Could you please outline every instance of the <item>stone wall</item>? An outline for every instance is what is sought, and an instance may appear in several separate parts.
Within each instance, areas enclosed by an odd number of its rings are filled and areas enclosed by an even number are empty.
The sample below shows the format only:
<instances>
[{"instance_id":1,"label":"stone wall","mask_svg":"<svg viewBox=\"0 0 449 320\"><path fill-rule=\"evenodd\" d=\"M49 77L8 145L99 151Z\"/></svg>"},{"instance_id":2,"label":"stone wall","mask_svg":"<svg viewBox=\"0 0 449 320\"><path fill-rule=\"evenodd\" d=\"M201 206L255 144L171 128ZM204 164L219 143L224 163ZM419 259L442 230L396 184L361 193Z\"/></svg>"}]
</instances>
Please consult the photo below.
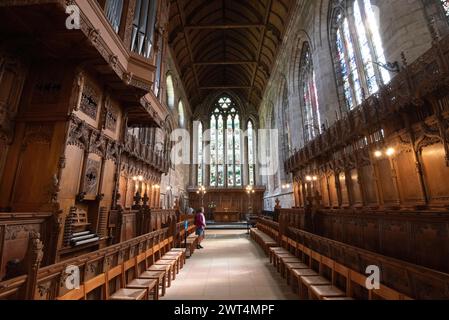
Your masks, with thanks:
<instances>
[{"instance_id":1,"label":"stone wall","mask_svg":"<svg viewBox=\"0 0 449 320\"><path fill-rule=\"evenodd\" d=\"M282 109L284 86L287 86L288 96L288 118L290 130L291 150L299 149L304 145L302 112L300 108L299 75L302 48L305 41L309 43L315 71L321 121L330 125L334 122L339 111L339 100L329 40L329 13L332 0L308 0L298 1L292 13L292 18L286 32L266 90L264 94L259 113L260 117L259 122L261 128L272 128L271 116L273 108L277 112ZM380 31L387 61L402 63L401 55L403 51L408 63L412 62L430 48L432 40L432 29L439 35L443 35L448 32L447 21L441 11L438 0L398 0L392 1L372 0L372 4L378 7L380 15ZM264 204L266 210L272 210L274 206L274 200L278 197L281 201L281 207L291 207L293 200L290 179L284 172L282 164L280 173L271 177L259 177L267 187ZM282 137L284 127L280 121L281 117L276 115L275 127L279 129ZM289 183L291 188L281 187Z\"/></svg>"},{"instance_id":2,"label":"stone wall","mask_svg":"<svg viewBox=\"0 0 449 320\"><path fill-rule=\"evenodd\" d=\"M174 107L171 109L167 107L169 113L166 120L169 123L172 130L179 128L184 128L190 131L192 112L176 65L171 52L167 56L166 65L167 73L172 76L174 85L175 103ZM168 174L162 176L161 183L161 207L165 209L173 208L175 201L181 199L180 204L182 210L187 200L187 194L186 187L189 181L189 165L182 164L180 165L173 165ZM179 101L182 101L184 109L184 126L181 126L179 122L179 112L178 107ZM171 186L171 190L167 188Z\"/></svg>"}]
</instances>

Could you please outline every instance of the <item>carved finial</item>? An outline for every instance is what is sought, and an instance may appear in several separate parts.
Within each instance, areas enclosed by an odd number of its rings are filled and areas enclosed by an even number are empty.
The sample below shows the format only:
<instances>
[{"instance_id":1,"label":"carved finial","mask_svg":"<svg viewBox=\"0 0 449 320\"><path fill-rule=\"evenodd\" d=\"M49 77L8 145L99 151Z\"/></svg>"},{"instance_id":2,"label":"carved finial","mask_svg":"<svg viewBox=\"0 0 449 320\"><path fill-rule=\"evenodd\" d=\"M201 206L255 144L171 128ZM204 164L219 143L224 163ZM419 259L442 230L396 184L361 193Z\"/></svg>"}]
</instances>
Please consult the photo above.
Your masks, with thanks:
<instances>
[{"instance_id":1,"label":"carved finial","mask_svg":"<svg viewBox=\"0 0 449 320\"><path fill-rule=\"evenodd\" d=\"M124 84L130 85L131 82L133 77L133 74L129 72L125 72L124 74L123 72L123 81L126 83Z\"/></svg>"},{"instance_id":2,"label":"carved finial","mask_svg":"<svg viewBox=\"0 0 449 320\"><path fill-rule=\"evenodd\" d=\"M139 192L136 192L136 193L133 199L134 199L135 203L135 206L140 206L140 203L142 198Z\"/></svg>"},{"instance_id":3,"label":"carved finial","mask_svg":"<svg viewBox=\"0 0 449 320\"><path fill-rule=\"evenodd\" d=\"M100 35L100 31L99 29L91 28L88 33L88 37L90 41L94 44L96 44Z\"/></svg>"},{"instance_id":4,"label":"carved finial","mask_svg":"<svg viewBox=\"0 0 449 320\"><path fill-rule=\"evenodd\" d=\"M429 22L429 27L431 35L433 42L434 43L438 42L441 38L441 36L440 36L437 24L437 21L435 17L432 17L430 21Z\"/></svg>"},{"instance_id":5,"label":"carved finial","mask_svg":"<svg viewBox=\"0 0 449 320\"><path fill-rule=\"evenodd\" d=\"M57 202L60 189L59 184L59 180L57 174L54 174L52 178L51 195L51 202L53 203Z\"/></svg>"},{"instance_id":6,"label":"carved finial","mask_svg":"<svg viewBox=\"0 0 449 320\"><path fill-rule=\"evenodd\" d=\"M408 65L408 64L404 51L402 51L401 54L401 59L404 67L405 69Z\"/></svg>"},{"instance_id":7,"label":"carved finial","mask_svg":"<svg viewBox=\"0 0 449 320\"><path fill-rule=\"evenodd\" d=\"M149 198L147 194L147 192L145 192L143 198L142 197L143 202L143 206L144 206L146 207L148 203L149 199Z\"/></svg>"},{"instance_id":8,"label":"carved finial","mask_svg":"<svg viewBox=\"0 0 449 320\"><path fill-rule=\"evenodd\" d=\"M275 209L280 209L281 208L280 201L278 198L276 198L275 203Z\"/></svg>"}]
</instances>

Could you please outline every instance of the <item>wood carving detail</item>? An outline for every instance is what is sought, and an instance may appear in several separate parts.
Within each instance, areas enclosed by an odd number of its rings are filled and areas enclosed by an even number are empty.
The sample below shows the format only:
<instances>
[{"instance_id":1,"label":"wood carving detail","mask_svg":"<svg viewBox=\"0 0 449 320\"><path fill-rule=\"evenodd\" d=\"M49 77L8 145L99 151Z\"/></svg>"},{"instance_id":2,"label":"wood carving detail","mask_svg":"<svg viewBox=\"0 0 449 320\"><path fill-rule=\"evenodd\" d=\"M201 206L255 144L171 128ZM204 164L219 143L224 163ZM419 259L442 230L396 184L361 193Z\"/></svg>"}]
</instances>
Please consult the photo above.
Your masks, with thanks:
<instances>
[{"instance_id":1,"label":"wood carving detail","mask_svg":"<svg viewBox=\"0 0 449 320\"><path fill-rule=\"evenodd\" d=\"M98 119L97 118L98 106L99 108L100 95L93 87L91 84L86 83L84 86L81 98L80 106L80 110L94 120Z\"/></svg>"},{"instance_id":2,"label":"wood carving detail","mask_svg":"<svg viewBox=\"0 0 449 320\"><path fill-rule=\"evenodd\" d=\"M84 182L84 191L88 195L96 195L96 194L98 187L98 183L100 175L100 168L101 164L99 161L91 160L93 159L88 159Z\"/></svg>"},{"instance_id":3,"label":"wood carving detail","mask_svg":"<svg viewBox=\"0 0 449 320\"><path fill-rule=\"evenodd\" d=\"M6 229L5 236L5 240L12 240L21 239L29 237L30 233L39 233L40 231L40 226L38 225L19 225L13 226L15 225L11 226L7 226Z\"/></svg>"},{"instance_id":4,"label":"wood carving detail","mask_svg":"<svg viewBox=\"0 0 449 320\"><path fill-rule=\"evenodd\" d=\"M89 151L89 153L93 153L103 158L116 162L120 156L122 151L121 144L102 133L98 130L90 126L84 121L81 120L73 114L72 115L67 144L76 146L81 149Z\"/></svg>"}]
</instances>

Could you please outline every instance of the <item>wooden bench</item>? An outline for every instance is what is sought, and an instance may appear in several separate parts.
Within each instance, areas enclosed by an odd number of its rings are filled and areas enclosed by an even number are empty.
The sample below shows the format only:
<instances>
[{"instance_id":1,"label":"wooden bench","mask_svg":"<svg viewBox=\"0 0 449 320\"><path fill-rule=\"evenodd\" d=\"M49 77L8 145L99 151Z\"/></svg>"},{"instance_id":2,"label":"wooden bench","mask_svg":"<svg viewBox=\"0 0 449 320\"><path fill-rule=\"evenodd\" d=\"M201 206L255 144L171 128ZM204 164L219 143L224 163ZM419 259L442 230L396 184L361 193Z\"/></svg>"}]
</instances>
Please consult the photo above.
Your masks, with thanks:
<instances>
[{"instance_id":1,"label":"wooden bench","mask_svg":"<svg viewBox=\"0 0 449 320\"><path fill-rule=\"evenodd\" d=\"M147 269L147 271L157 271L161 272L161 271L165 272L166 276L165 280L166 280L167 283L166 284L167 288L171 287L171 283L172 277L171 275L172 271L172 267L169 265L163 264L165 265L158 265L154 264Z\"/></svg>"},{"instance_id":2,"label":"wooden bench","mask_svg":"<svg viewBox=\"0 0 449 320\"><path fill-rule=\"evenodd\" d=\"M294 285L294 290L297 286L300 298L305 299L332 300L354 300L353 285L355 284L365 288L366 276L324 255L319 253L287 236L283 236L278 239L281 246L271 247L268 250L270 261L287 280L287 283ZM378 290L368 290L368 299L373 299L378 298L385 299L402 300L411 299L405 295L382 284ZM256 239L258 243L264 236L260 235L260 230L252 230L251 236ZM276 231L270 230L271 235ZM289 281L292 277L295 281Z\"/></svg>"},{"instance_id":3,"label":"wooden bench","mask_svg":"<svg viewBox=\"0 0 449 320\"><path fill-rule=\"evenodd\" d=\"M198 236L194 234L192 234L187 237L186 241L181 243L181 246L187 249L186 253L186 257L191 257L194 252L198 244Z\"/></svg>"},{"instance_id":4,"label":"wooden bench","mask_svg":"<svg viewBox=\"0 0 449 320\"><path fill-rule=\"evenodd\" d=\"M123 275L123 266L120 265L106 272L86 281L77 289L73 289L66 294L57 298L59 300L87 300L88 294L98 289L101 289L102 295L101 299L108 300L142 300L148 298L148 291L145 289L124 288ZM118 277L120 283L119 288L111 295L109 291L109 283Z\"/></svg>"},{"instance_id":5,"label":"wooden bench","mask_svg":"<svg viewBox=\"0 0 449 320\"><path fill-rule=\"evenodd\" d=\"M298 275L298 281L299 291L302 298L325 300L349 300L353 299L353 285L357 284L365 288L366 276L339 263L330 258L325 256L298 243L293 242L289 240L290 245L293 245L300 254L303 260L308 260L310 267L314 261L318 263L318 272L314 275ZM371 300L375 297L390 300L407 300L412 299L382 284L378 290L368 290L368 299ZM337 286L337 278L338 276L345 280L345 287L341 288ZM325 268L330 271L330 279L323 276Z\"/></svg>"},{"instance_id":6,"label":"wooden bench","mask_svg":"<svg viewBox=\"0 0 449 320\"><path fill-rule=\"evenodd\" d=\"M171 248L174 244L174 237L167 234L167 229L163 229L95 252L71 259L55 265L39 269L37 276L37 286L51 289L43 292L35 288L35 296L43 300L48 299L69 300L92 299L132 300L153 298L157 300L161 296L166 294L167 287L171 285L171 281L185 264L185 248ZM63 285L67 276L66 271L67 266L77 267L81 276L81 282L78 288L70 289ZM22 281L17 283L11 294L18 291L26 282ZM0 297L5 291L0 288Z\"/></svg>"},{"instance_id":7,"label":"wooden bench","mask_svg":"<svg viewBox=\"0 0 449 320\"><path fill-rule=\"evenodd\" d=\"M250 231L251 236L264 250L267 255L269 254L269 248L278 246L278 243L272 238L256 228L252 228Z\"/></svg>"},{"instance_id":8,"label":"wooden bench","mask_svg":"<svg viewBox=\"0 0 449 320\"><path fill-rule=\"evenodd\" d=\"M165 266L166 265L170 266L170 271L169 271L171 275L171 280L175 280L176 279L176 275L178 271L177 268L177 260L175 259L169 259L163 260L165 259L159 259L154 265L158 266L161 265Z\"/></svg>"},{"instance_id":9,"label":"wooden bench","mask_svg":"<svg viewBox=\"0 0 449 320\"><path fill-rule=\"evenodd\" d=\"M187 249L185 248L172 248L168 254L180 253L181 255L180 259L181 267L182 269L182 267L186 262L187 255L186 254Z\"/></svg>"},{"instance_id":10,"label":"wooden bench","mask_svg":"<svg viewBox=\"0 0 449 320\"><path fill-rule=\"evenodd\" d=\"M274 261L276 258L276 254L279 253L286 253L290 252L286 249L282 247L270 247L268 253L269 251L269 257L270 263L278 263Z\"/></svg>"},{"instance_id":11,"label":"wooden bench","mask_svg":"<svg viewBox=\"0 0 449 320\"><path fill-rule=\"evenodd\" d=\"M142 289L122 288L124 289L120 289L110 296L110 300L144 300L147 296L147 292L146 288Z\"/></svg>"},{"instance_id":12,"label":"wooden bench","mask_svg":"<svg viewBox=\"0 0 449 320\"><path fill-rule=\"evenodd\" d=\"M133 280L125 286L127 287L125 288L132 289L142 289L146 290L147 299L148 299L152 296L153 296L153 300L159 300L159 279L150 279L138 278Z\"/></svg>"},{"instance_id":13,"label":"wooden bench","mask_svg":"<svg viewBox=\"0 0 449 320\"><path fill-rule=\"evenodd\" d=\"M182 269L184 265L184 261L183 254L182 252L177 252L171 251L162 256L161 260L175 260L176 274L179 274L180 270Z\"/></svg>"},{"instance_id":14,"label":"wooden bench","mask_svg":"<svg viewBox=\"0 0 449 320\"><path fill-rule=\"evenodd\" d=\"M157 280L158 282L158 297L163 296L165 296L166 292L167 284L166 278L167 280L167 274L164 270L160 271L161 270L157 271L146 271L138 275L138 279L144 279ZM160 292L159 294L159 290L161 290Z\"/></svg>"}]
</instances>

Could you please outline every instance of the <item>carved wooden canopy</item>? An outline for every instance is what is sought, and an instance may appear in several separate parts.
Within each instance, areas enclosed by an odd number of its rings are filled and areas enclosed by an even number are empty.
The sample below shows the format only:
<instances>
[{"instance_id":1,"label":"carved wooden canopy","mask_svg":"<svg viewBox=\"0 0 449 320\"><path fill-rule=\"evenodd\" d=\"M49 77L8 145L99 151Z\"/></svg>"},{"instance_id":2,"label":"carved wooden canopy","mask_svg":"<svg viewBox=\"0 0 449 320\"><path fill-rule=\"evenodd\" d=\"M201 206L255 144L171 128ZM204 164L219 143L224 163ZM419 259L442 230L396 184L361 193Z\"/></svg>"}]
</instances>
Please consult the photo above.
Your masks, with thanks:
<instances>
[{"instance_id":1,"label":"carved wooden canopy","mask_svg":"<svg viewBox=\"0 0 449 320\"><path fill-rule=\"evenodd\" d=\"M294 0L254 0L250 1L234 0L174 0L171 4L169 24L169 41L180 69L181 76L192 106L198 105L208 94L225 90L234 92L244 101L248 102L258 108L264 91L286 27L289 19L289 13L294 4Z\"/></svg>"}]
</instances>

